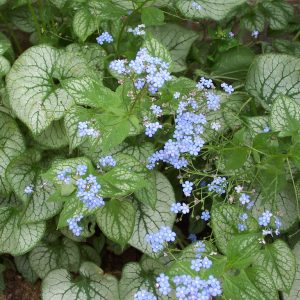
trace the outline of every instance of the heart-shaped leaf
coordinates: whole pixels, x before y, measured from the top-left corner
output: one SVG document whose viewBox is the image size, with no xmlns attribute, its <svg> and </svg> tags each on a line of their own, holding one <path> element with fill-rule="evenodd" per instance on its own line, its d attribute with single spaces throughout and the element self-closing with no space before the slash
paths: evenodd
<svg viewBox="0 0 300 300">
<path fill-rule="evenodd" d="M 21 255 L 31 250 L 41 239 L 45 231 L 45 223 L 43 222 L 27 224 L 21 224 L 21 220 L 22 216 L 19 212 L 12 208 L 8 207 L 0 207 L 0 252 L 4 253 L 8 253 L 15 256 Z"/>
<path fill-rule="evenodd" d="M 265 54 L 257 57 L 251 66 L 248 73 L 246 84 L 246 88 L 250 94 L 254 96 L 264 107 L 266 109 L 270 109 L 270 106 L 277 97 L 282 94 L 292 98 L 297 102 L 300 103 L 300 59 L 289 55 L 279 54 Z"/>
<path fill-rule="evenodd" d="M 107 237 L 112 240 L 124 247 L 127 243 L 131 236 L 133 231 L 135 220 L 135 210 L 132 204 L 132 202 L 124 200 L 122 201 L 116 199 L 112 199 L 107 201 L 104 207 L 100 209 L 97 213 L 97 222 L 100 228 Z"/>
<path fill-rule="evenodd" d="M 118 290 L 118 282 L 116 278 L 110 275 L 104 275 L 102 270 L 94 264 L 90 262 L 84 262 L 79 269 L 80 276 L 75 279 L 73 279 L 70 273 L 65 269 L 57 269 L 50 272 L 43 281 L 42 286 L 42 300 L 61 300 L 80 299 L 84 300 L 93 299 L 114 300 L 119 299 Z"/>
<path fill-rule="evenodd" d="M 59 239 L 52 243 L 40 242 L 30 253 L 29 258 L 30 264 L 35 273 L 42 279 L 52 270 L 60 268 L 64 268 L 68 270 L 68 271 L 77 272 L 79 267 L 80 261 L 80 254 L 78 246 L 72 241 L 66 238 Z"/>
<path fill-rule="evenodd" d="M 23 137 L 15 121 L 11 117 L 4 113 L 0 112 L 0 194 L 6 195 L 10 192 L 11 188 L 6 178 L 5 173 L 7 167 L 12 160 L 23 152 L 24 152 L 25 148 Z"/>
<path fill-rule="evenodd" d="M 218 21 L 222 19 L 233 9 L 238 6 L 246 2 L 246 0 L 187 0 L 185 1 L 177 0 L 176 5 L 177 7 L 183 15 L 191 19 L 212 19 Z"/>
<path fill-rule="evenodd" d="M 15 62 L 7 76 L 7 88 L 11 107 L 15 113 L 30 129 L 35 134 L 39 134 L 49 126 L 53 120 L 57 120 L 63 117 L 66 110 L 72 106 L 73 100 L 66 92 L 63 86 L 65 80 L 81 77 L 89 73 L 89 69 L 84 59 L 80 57 L 65 51 L 56 49 L 50 46 L 44 45 L 38 45 L 30 48 L 23 53 Z"/>
<path fill-rule="evenodd" d="M 175 214 L 170 211 L 170 207 L 175 201 L 175 197 L 173 189 L 167 178 L 163 174 L 156 172 L 156 186 L 157 200 L 156 205 L 154 210 L 148 206 L 137 201 L 135 202 L 136 212 L 134 231 L 132 236 L 130 240 L 129 239 L 129 244 L 138 249 L 151 256 L 154 256 L 150 245 L 147 243 L 145 238 L 147 234 L 151 234 L 158 231 L 161 226 L 168 226 L 172 227 L 175 219 Z"/>
<path fill-rule="evenodd" d="M 271 276 L 274 282 L 277 289 L 281 291 L 289 292 L 293 284 L 296 272 L 296 263 L 294 255 L 288 246 L 284 241 L 280 240 L 276 240 L 273 244 L 267 245 L 260 255 L 256 257 L 256 259 L 254 262 L 255 265 L 263 267 Z"/>
</svg>

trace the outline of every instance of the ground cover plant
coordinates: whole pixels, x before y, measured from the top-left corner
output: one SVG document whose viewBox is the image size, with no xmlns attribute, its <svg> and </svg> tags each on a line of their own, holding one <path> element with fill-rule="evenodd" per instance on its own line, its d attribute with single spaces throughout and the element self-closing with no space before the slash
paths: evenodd
<svg viewBox="0 0 300 300">
<path fill-rule="evenodd" d="M 5 299 L 34 299 L 21 296 L 9 298 L 8 272 L 20 273 L 24 280 L 37 287 L 37 299 L 50 300 L 96 299 L 117 300 L 199 299 L 300 300 L 300 138 L 300 30 L 298 1 L 264 0 L 134 0 L 0 0 L 0 288 Z"/>
</svg>

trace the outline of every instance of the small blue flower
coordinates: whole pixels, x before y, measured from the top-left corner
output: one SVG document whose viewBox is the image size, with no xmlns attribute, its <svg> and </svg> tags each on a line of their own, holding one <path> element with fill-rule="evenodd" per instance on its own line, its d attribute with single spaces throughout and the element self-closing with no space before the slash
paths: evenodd
<svg viewBox="0 0 300 300">
<path fill-rule="evenodd" d="M 78 165 L 77 168 L 77 175 L 82 176 L 86 174 L 87 170 L 87 166 L 85 165 Z"/>
<path fill-rule="evenodd" d="M 246 205 L 246 204 L 250 203 L 250 196 L 244 193 L 243 192 L 240 196 L 239 200 L 242 205 Z"/>
<path fill-rule="evenodd" d="M 151 293 L 145 290 L 140 290 L 142 291 L 138 291 L 134 296 L 134 300 L 157 300 L 157 297 Z"/>
<path fill-rule="evenodd" d="M 190 235 L 189 233 L 188 239 L 192 242 L 193 242 L 197 241 L 197 237 L 196 234 L 192 233 Z"/>
<path fill-rule="evenodd" d="M 238 226 L 238 230 L 242 232 L 243 231 L 247 230 L 247 228 L 246 224 L 239 223 L 237 226 Z"/>
<path fill-rule="evenodd" d="M 155 122 L 153 123 L 149 123 L 145 124 L 146 129 L 145 131 L 145 135 L 149 136 L 147 137 L 152 137 L 157 131 L 157 130 L 162 128 L 162 126 L 159 122 Z"/>
<path fill-rule="evenodd" d="M 173 203 L 171 206 L 170 210 L 172 211 L 170 212 L 176 213 L 176 214 L 180 212 L 181 212 L 181 203 Z"/>
<path fill-rule="evenodd" d="M 210 218 L 210 214 L 208 210 L 204 210 L 206 211 L 203 211 L 200 218 L 205 221 L 208 221 Z"/>
<path fill-rule="evenodd" d="M 257 39 L 259 35 L 259 31 L 255 30 L 251 33 L 251 36 L 255 38 L 256 39 Z"/>
<path fill-rule="evenodd" d="M 169 281 L 169 277 L 162 273 L 156 278 L 156 286 L 157 286 L 159 291 L 162 295 L 167 296 L 171 291 L 171 287 Z"/>
<path fill-rule="evenodd" d="M 162 112 L 162 110 L 160 106 L 153 104 L 150 108 L 155 116 L 161 116 Z"/>
<path fill-rule="evenodd" d="M 191 196 L 191 194 L 193 187 L 194 184 L 193 183 L 189 181 L 186 181 L 182 184 L 184 195 L 188 197 L 189 196 Z"/>
<path fill-rule="evenodd" d="M 24 193 L 28 195 L 32 194 L 33 193 L 33 189 L 32 185 L 28 185 L 30 186 L 26 186 L 24 190 Z"/>
<path fill-rule="evenodd" d="M 262 131 L 263 133 L 267 133 L 270 132 L 270 128 L 267 126 L 265 127 L 264 127 Z"/>
<path fill-rule="evenodd" d="M 113 167 L 116 166 L 116 161 L 111 155 L 107 155 L 109 156 L 101 157 L 99 160 L 99 164 L 104 167 L 109 166 Z"/>
<path fill-rule="evenodd" d="M 207 185 L 210 192 L 215 192 L 220 195 L 224 194 L 226 191 L 227 183 L 228 185 L 226 178 L 224 177 L 216 177 L 211 183 Z"/>
<path fill-rule="evenodd" d="M 72 218 L 69 218 L 67 221 L 70 231 L 72 231 L 75 236 L 80 236 L 81 233 L 83 228 L 78 225 L 78 224 L 81 220 L 83 217 L 83 215 L 78 215 L 80 216 L 76 216 Z"/>
<path fill-rule="evenodd" d="M 101 35 L 96 38 L 97 43 L 101 45 L 102 45 L 106 42 L 108 43 L 112 43 L 113 41 L 113 37 L 107 32 L 103 32 Z"/>
<path fill-rule="evenodd" d="M 155 253 L 160 251 L 163 250 L 164 246 L 164 243 L 168 242 L 172 242 L 175 241 L 176 235 L 171 229 L 171 228 L 166 226 L 162 226 L 158 232 L 156 233 L 151 234 L 147 234 L 145 238 L 147 242 L 151 245 L 152 251 Z"/>
<path fill-rule="evenodd" d="M 266 210 L 260 217 L 259 215 L 258 221 L 259 225 L 264 226 L 268 226 L 271 220 L 271 218 L 273 215 L 270 211 Z"/>
<path fill-rule="evenodd" d="M 136 36 L 141 36 L 146 34 L 144 33 L 146 33 L 144 29 L 145 29 L 145 25 L 143 24 L 138 25 L 137 27 L 133 28 L 129 27 L 127 31 L 127 32 L 131 33 Z"/>
<path fill-rule="evenodd" d="M 234 92 L 234 87 L 233 89 L 232 85 L 229 85 L 225 83 L 222 83 L 221 86 L 226 93 L 231 94 Z"/>
</svg>

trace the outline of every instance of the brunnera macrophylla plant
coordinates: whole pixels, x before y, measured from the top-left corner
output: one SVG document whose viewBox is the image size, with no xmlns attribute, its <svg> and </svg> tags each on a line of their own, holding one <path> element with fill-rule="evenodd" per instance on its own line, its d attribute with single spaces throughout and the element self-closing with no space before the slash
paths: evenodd
<svg viewBox="0 0 300 300">
<path fill-rule="evenodd" d="M 4 289 L 2 273 L 7 265 L 7 253 L 12 256 L 17 270 L 31 283 L 42 280 L 41 299 L 120 299 L 149 300 L 167 299 L 190 300 L 233 299 L 298 299 L 300 274 L 299 223 L 299 172 L 300 88 L 299 27 L 293 7 L 285 1 L 276 0 L 256 1 L 237 0 L 153 1 L 60 1 L 0 1 L 0 10 L 6 35 L 0 34 L 0 250 L 3 255 L 0 264 L 0 288 Z M 107 251 L 124 258 L 128 249 L 135 252 L 140 259 L 126 264 L 120 270 L 106 269 Z M 19 42 L 12 27 L 25 32 L 32 46 L 24 48 Z"/>
</svg>

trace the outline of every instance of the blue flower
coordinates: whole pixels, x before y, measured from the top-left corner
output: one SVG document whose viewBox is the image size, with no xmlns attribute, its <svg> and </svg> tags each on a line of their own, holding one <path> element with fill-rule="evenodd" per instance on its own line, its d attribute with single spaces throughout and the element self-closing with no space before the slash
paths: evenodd
<svg viewBox="0 0 300 300">
<path fill-rule="evenodd" d="M 96 38 L 97 43 L 101 45 L 102 45 L 106 42 L 108 43 L 112 43 L 113 41 L 113 37 L 107 32 L 103 32 L 101 35 Z"/>
<path fill-rule="evenodd" d="M 208 190 L 211 192 L 215 192 L 220 195 L 224 194 L 226 191 L 227 184 L 228 184 L 225 177 L 217 177 L 209 184 L 208 185 Z"/>
<path fill-rule="evenodd" d="M 246 205 L 246 204 L 250 203 L 250 196 L 244 193 L 242 193 L 239 198 L 239 200 L 242 205 Z"/>
<path fill-rule="evenodd" d="M 171 242 L 175 241 L 176 234 L 172 231 L 170 227 L 164 226 L 163 225 L 157 233 L 149 234 L 147 234 L 145 238 L 147 242 L 151 245 L 152 251 L 155 252 L 155 253 L 160 251 L 163 250 L 165 242 Z"/>
<path fill-rule="evenodd" d="M 167 296 L 171 291 L 171 289 L 169 281 L 169 277 L 162 273 L 156 278 L 156 285 L 158 288 L 158 289 L 162 295 Z"/>
<path fill-rule="evenodd" d="M 237 226 L 239 231 L 243 231 L 247 230 L 247 228 L 246 224 L 239 223 Z"/>
<path fill-rule="evenodd" d="M 91 127 L 89 127 L 90 123 L 86 121 L 84 122 L 79 122 L 78 125 L 78 133 L 80 137 L 90 136 L 91 137 L 98 137 L 100 133 L 99 132 L 99 131 Z"/>
<path fill-rule="evenodd" d="M 109 166 L 113 167 L 116 166 L 116 160 L 114 159 L 113 158 L 111 155 L 107 155 L 109 156 L 101 157 L 99 160 L 100 165 L 104 167 Z"/>
<path fill-rule="evenodd" d="M 260 217 L 259 215 L 258 221 L 259 225 L 264 226 L 268 226 L 271 220 L 271 218 L 273 215 L 270 211 L 266 210 Z"/>
<path fill-rule="evenodd" d="M 259 35 L 259 31 L 255 30 L 251 33 L 251 36 L 255 38 L 256 39 L 257 39 Z"/>
<path fill-rule="evenodd" d="M 161 115 L 162 114 L 162 110 L 160 106 L 153 104 L 150 108 L 155 116 L 157 116 L 157 117 Z"/>
<path fill-rule="evenodd" d="M 57 171 L 57 179 L 65 183 L 66 184 L 72 183 L 71 182 L 71 178 L 70 173 L 71 175 L 72 169 L 70 167 L 66 167 L 62 170 Z"/>
<path fill-rule="evenodd" d="M 233 89 L 232 85 L 229 85 L 225 83 L 222 83 L 221 86 L 226 93 L 231 94 L 234 92 L 234 87 Z"/>
<path fill-rule="evenodd" d="M 152 137 L 157 131 L 157 130 L 162 128 L 162 125 L 158 123 L 160 122 L 155 122 L 153 123 L 149 123 L 145 124 L 145 129 L 146 127 L 145 133 L 148 137 Z"/>
<path fill-rule="evenodd" d="M 77 175 L 82 176 L 86 174 L 87 170 L 87 166 L 85 165 L 78 165 L 77 168 Z"/>
<path fill-rule="evenodd" d="M 145 29 L 145 25 L 143 24 L 139 24 L 137 27 L 133 28 L 129 27 L 127 31 L 127 32 L 131 33 L 136 36 L 141 36 L 146 34 L 144 33 L 146 33 L 144 29 Z"/>
<path fill-rule="evenodd" d="M 202 212 L 201 217 L 202 220 L 207 221 L 210 219 L 210 215 L 209 211 L 206 210 Z"/>
<path fill-rule="evenodd" d="M 184 195 L 188 197 L 189 196 L 191 196 L 191 194 L 193 187 L 194 184 L 193 183 L 189 181 L 186 181 L 182 184 Z"/>
<path fill-rule="evenodd" d="M 157 297 L 151 293 L 145 290 L 140 290 L 142 291 L 138 291 L 134 296 L 134 300 L 157 300 Z"/>
<path fill-rule="evenodd" d="M 32 194 L 33 193 L 33 189 L 32 185 L 28 185 L 30 186 L 26 186 L 24 190 L 24 193 L 28 195 Z"/>
<path fill-rule="evenodd" d="M 192 242 L 193 242 L 197 241 L 197 237 L 196 234 L 192 233 L 190 235 L 189 233 L 188 239 Z"/>
<path fill-rule="evenodd" d="M 219 109 L 220 107 L 220 96 L 212 92 L 206 92 L 205 94 L 207 101 L 207 108 L 210 110 L 215 111 Z"/>
<path fill-rule="evenodd" d="M 72 231 L 75 236 L 80 236 L 81 233 L 83 228 L 78 225 L 78 224 L 81 220 L 83 217 L 83 215 L 78 215 L 80 216 L 76 216 L 72 218 L 69 218 L 67 221 L 70 231 Z"/>
</svg>

